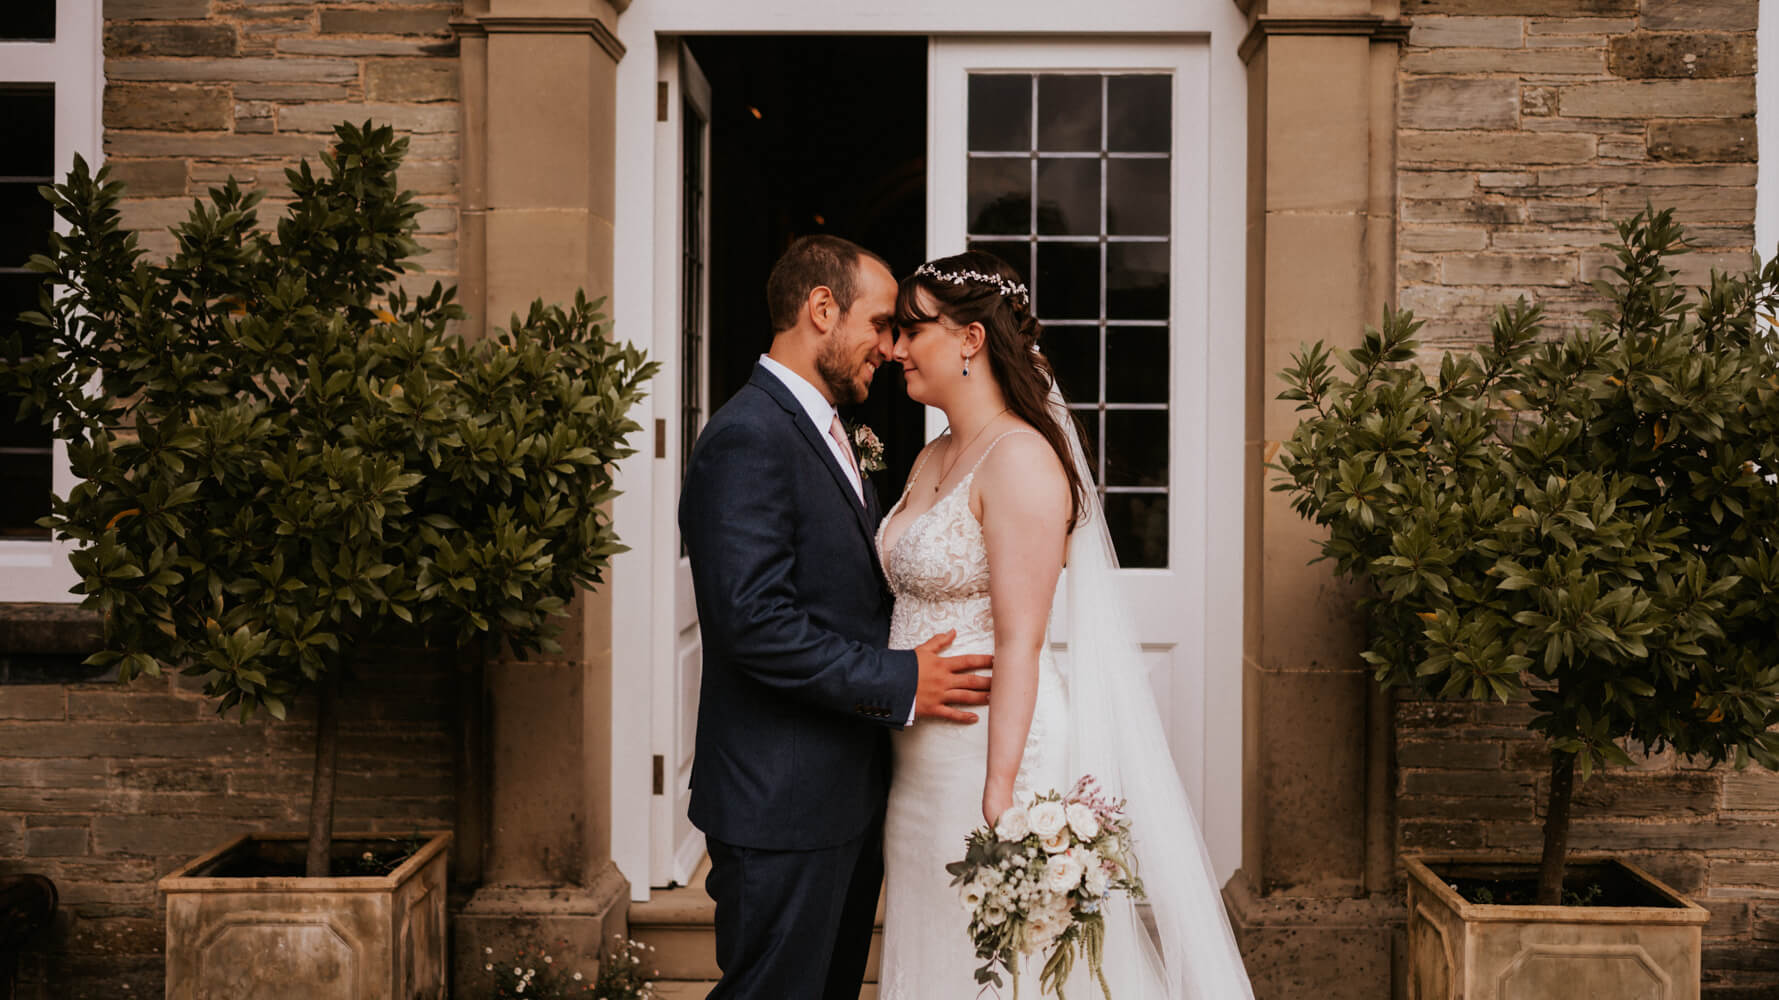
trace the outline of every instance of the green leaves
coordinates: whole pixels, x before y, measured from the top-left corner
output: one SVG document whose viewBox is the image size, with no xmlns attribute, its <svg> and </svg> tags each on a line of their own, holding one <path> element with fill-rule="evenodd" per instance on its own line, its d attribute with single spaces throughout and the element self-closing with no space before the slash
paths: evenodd
<svg viewBox="0 0 1779 1000">
<path fill-rule="evenodd" d="M 284 717 L 290 699 L 376 642 L 506 645 L 522 654 L 544 647 L 577 588 L 599 582 L 617 545 L 609 512 L 613 464 L 629 454 L 630 411 L 656 367 L 634 348 L 614 342 L 600 304 L 579 295 L 568 308 L 537 303 L 509 329 L 472 344 L 448 330 L 463 314 L 446 287 L 413 297 L 393 286 L 413 252 L 417 202 L 395 182 L 406 140 L 369 124 L 338 127 L 333 151 L 288 173 L 293 200 L 270 236 L 259 229 L 258 198 L 231 181 L 210 191 L 174 231 L 176 250 L 165 262 L 148 262 L 119 226 L 120 186 L 81 163 L 48 196 L 70 231 L 32 264 L 57 284 L 29 321 L 38 334 L 0 374 L 0 388 L 60 428 L 79 483 L 51 509 L 50 528 L 79 544 L 73 558 L 87 605 L 105 612 L 110 649 L 94 662 L 116 662 L 124 678 L 170 666 L 201 678 L 222 709 Z"/>
<path fill-rule="evenodd" d="M 1532 726 L 1578 758 L 1583 770 L 1623 761 L 1627 742 L 1713 760 L 1779 762 L 1772 727 L 1779 722 L 1779 370 L 1779 359 L 1754 318 L 1779 306 L 1779 263 L 1746 275 L 1715 274 L 1695 298 L 1678 287 L 1668 261 L 1688 247 L 1670 213 L 1650 211 L 1619 225 L 1614 264 L 1589 328 L 1546 338 L 1541 308 L 1520 301 L 1496 311 L 1487 343 L 1429 366 L 1412 338 L 1420 322 L 1391 309 L 1350 353 L 1308 346 L 1283 373 L 1284 392 L 1304 416 L 1273 464 L 1296 511 L 1328 530 L 1321 552 L 1344 574 L 1365 580 L 1370 662 L 1380 681 L 1452 697 L 1531 700 L 1540 712 Z"/>
</svg>

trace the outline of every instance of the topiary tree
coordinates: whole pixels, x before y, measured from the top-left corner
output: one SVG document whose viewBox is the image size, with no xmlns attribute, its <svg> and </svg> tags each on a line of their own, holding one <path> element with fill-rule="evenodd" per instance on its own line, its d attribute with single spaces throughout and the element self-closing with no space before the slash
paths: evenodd
<svg viewBox="0 0 1779 1000">
<path fill-rule="evenodd" d="M 1303 417 L 1276 462 L 1297 512 L 1329 530 L 1321 555 L 1367 586 L 1360 605 L 1370 629 L 1366 657 L 1380 682 L 1447 697 L 1530 701 L 1538 713 L 1529 725 L 1549 741 L 1550 779 L 1538 902 L 1559 903 L 1575 770 L 1630 761 L 1621 744 L 1673 749 L 1682 757 L 1779 767 L 1779 508 L 1779 354 L 1757 319 L 1779 303 L 1779 262 L 1747 275 L 1714 275 L 1695 300 L 1680 288 L 1667 262 L 1688 248 L 1669 211 L 1649 211 L 1619 225 L 1613 280 L 1595 284 L 1608 305 L 1590 314 L 1592 326 L 1544 341 L 1541 308 L 1520 302 L 1497 311 L 1488 343 L 1423 372 L 1413 337 L 1421 322 L 1395 310 L 1351 352 L 1309 346 L 1282 376 Z"/>
<path fill-rule="evenodd" d="M 122 186 L 78 160 L 64 183 L 43 190 L 70 231 L 30 265 L 48 277 L 38 310 L 23 317 L 34 335 L 11 341 L 3 386 L 65 438 L 77 484 L 42 523 L 79 545 L 72 558 L 86 606 L 103 612 L 108 648 L 88 662 L 116 665 L 121 680 L 173 670 L 200 677 L 222 713 L 285 715 L 292 698 L 312 690 L 319 698 L 307 865 L 310 876 L 328 874 L 340 686 L 355 672 L 374 669 L 373 644 L 507 645 L 522 654 L 544 648 L 577 587 L 597 585 L 617 544 L 609 511 L 613 463 L 632 453 L 623 440 L 639 427 L 626 415 L 656 367 L 632 347 L 613 343 L 599 305 L 579 295 L 568 309 L 538 303 L 493 338 L 469 343 L 446 328 L 462 311 L 440 285 L 414 300 L 390 287 L 414 252 L 417 204 L 395 177 L 408 141 L 369 123 L 339 126 L 321 176 L 306 163 L 288 173 L 293 199 L 272 235 L 257 231 L 257 195 L 230 182 L 195 204 L 166 263 L 150 263 L 118 221 Z"/>
</svg>

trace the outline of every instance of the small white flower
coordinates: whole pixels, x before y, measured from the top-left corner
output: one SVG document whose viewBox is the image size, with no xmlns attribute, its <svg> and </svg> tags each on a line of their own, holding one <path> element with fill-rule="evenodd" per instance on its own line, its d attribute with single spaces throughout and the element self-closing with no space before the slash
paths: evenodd
<svg viewBox="0 0 1779 1000">
<path fill-rule="evenodd" d="M 981 919 L 984 924 L 990 926 L 998 926 L 1006 920 L 1007 916 L 1006 910 L 1000 907 L 990 906 L 982 912 Z"/>
<path fill-rule="evenodd" d="M 1029 815 L 1024 808 L 1016 804 L 1010 807 L 1002 813 L 996 824 L 995 833 L 1000 840 L 1014 842 L 1022 840 L 1032 832 Z"/>
<path fill-rule="evenodd" d="M 553 958 L 547 954 L 542 957 L 542 961 L 546 964 L 553 964 Z"/>
<path fill-rule="evenodd" d="M 492 963 L 485 964 L 485 971 L 492 971 L 493 967 Z"/>
<path fill-rule="evenodd" d="M 1103 865 L 1095 865 L 1086 869 L 1083 881 L 1084 887 L 1088 893 L 1096 897 L 1104 896 L 1108 892 L 1110 879 Z"/>
<path fill-rule="evenodd" d="M 1042 843 L 1043 849 L 1048 853 L 1054 855 L 1067 851 L 1070 846 L 1070 834 L 1064 829 L 1051 836 L 1044 839 Z"/>
<path fill-rule="evenodd" d="M 582 973 L 578 971 L 573 973 L 571 978 L 575 981 L 580 982 L 583 978 Z"/>
<path fill-rule="evenodd" d="M 984 891 L 980 884 L 973 880 L 964 885 L 960 893 L 960 900 L 966 912 L 974 912 L 984 899 Z"/>
<path fill-rule="evenodd" d="M 1091 840 L 1098 835 L 1100 828 L 1099 822 L 1092 809 L 1081 803 L 1071 803 L 1066 808 L 1066 815 L 1068 824 L 1078 838 L 1084 841 Z"/>
<path fill-rule="evenodd" d="M 491 946 L 484 948 L 484 953 L 489 955 L 493 954 L 493 950 Z"/>
<path fill-rule="evenodd" d="M 1067 820 L 1064 808 L 1060 802 L 1052 801 L 1044 801 L 1034 804 L 1028 811 L 1031 831 L 1047 842 L 1065 828 Z"/>
<path fill-rule="evenodd" d="M 524 976 L 524 970 L 519 967 L 514 967 L 512 975 L 517 976 Z"/>
</svg>

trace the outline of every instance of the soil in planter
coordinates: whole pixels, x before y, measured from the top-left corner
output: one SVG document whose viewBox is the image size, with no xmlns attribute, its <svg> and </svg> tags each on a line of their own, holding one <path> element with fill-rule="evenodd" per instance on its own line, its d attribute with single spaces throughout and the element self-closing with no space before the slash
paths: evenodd
<svg viewBox="0 0 1779 1000">
<path fill-rule="evenodd" d="M 1566 872 L 1562 905 L 1585 907 L 1673 907 L 1671 901 L 1615 865 L 1574 865 Z M 1461 874 L 1438 873 L 1465 901 L 1473 904 L 1526 906 L 1536 905 L 1538 881 L 1535 870 L 1508 870 L 1484 871 L 1468 870 Z"/>
<path fill-rule="evenodd" d="M 300 877 L 306 875 L 305 844 L 301 841 L 269 841 L 251 840 L 241 849 L 230 853 L 205 869 L 191 873 L 197 877 Z M 330 869 L 333 877 L 382 877 L 390 874 L 426 843 L 425 837 L 406 837 L 337 839 L 334 843 L 330 855 Z"/>
</svg>

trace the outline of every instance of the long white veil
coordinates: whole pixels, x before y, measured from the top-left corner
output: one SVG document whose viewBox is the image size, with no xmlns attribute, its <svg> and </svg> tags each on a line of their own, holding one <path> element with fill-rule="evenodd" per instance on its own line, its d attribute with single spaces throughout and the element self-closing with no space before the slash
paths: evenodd
<svg viewBox="0 0 1779 1000">
<path fill-rule="evenodd" d="M 1212 863 L 1193 809 L 1176 770 L 1153 697 L 1136 632 L 1117 583 L 1117 561 L 1085 451 L 1063 397 L 1053 384 L 1049 403 L 1068 433 L 1076 471 L 1088 488 L 1087 504 L 1066 548 L 1066 681 L 1069 698 L 1068 763 L 1071 776 L 1093 775 L 1107 794 L 1126 799 L 1141 877 L 1152 912 L 1156 937 L 1152 943 L 1135 902 L 1119 893 L 1106 906 L 1105 970 L 1117 1000 L 1252 1000 L 1252 989 L 1226 914 Z"/>
</svg>

